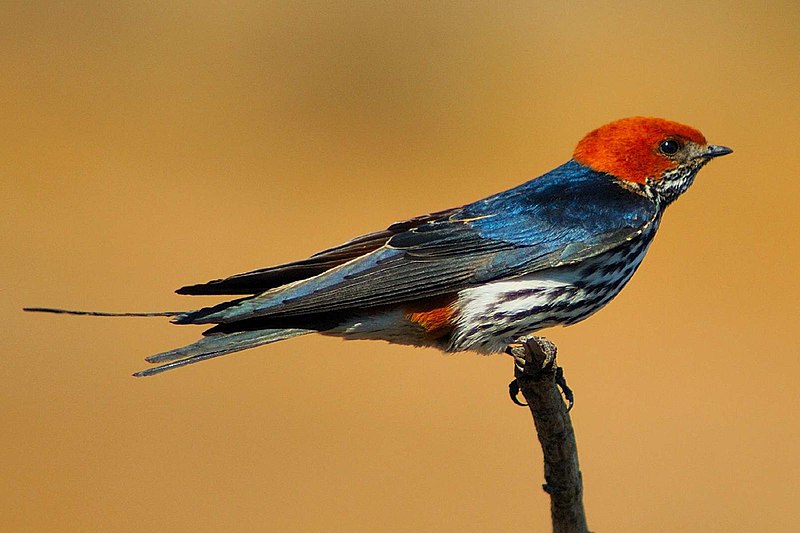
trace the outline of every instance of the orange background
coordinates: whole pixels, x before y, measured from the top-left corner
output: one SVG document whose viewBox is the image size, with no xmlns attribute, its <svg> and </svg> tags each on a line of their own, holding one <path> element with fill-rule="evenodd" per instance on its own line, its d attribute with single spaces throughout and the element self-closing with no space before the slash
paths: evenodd
<svg viewBox="0 0 800 533">
<path fill-rule="evenodd" d="M 548 499 L 542 491 L 541 455 L 527 410 L 512 406 L 505 391 L 513 369 L 508 357 L 444 356 L 435 351 L 316 337 L 300 338 L 147 379 L 132 379 L 146 355 L 195 340 L 200 330 L 170 326 L 165 319 L 105 319 L 22 314 L 25 304 L 118 310 L 182 309 L 217 300 L 174 296 L 175 287 L 293 259 L 411 216 L 471 201 L 527 180 L 565 161 L 584 132 L 618 117 L 645 114 L 686 122 L 737 152 L 703 169 L 692 190 L 670 208 L 650 253 L 632 282 L 608 308 L 578 326 L 550 331 L 578 401 L 573 413 L 585 482 L 585 500 L 590 526 L 594 531 L 795 531 L 800 517 L 800 428 L 798 408 L 798 248 L 800 32 L 798 2 L 675 2 L 553 5 L 470 3 L 432 7 L 427 3 L 319 2 L 299 5 L 280 2 L 12 3 L 0 17 L 0 137 L 1 349 L 0 528 L 4 531 L 549 531 Z"/>
</svg>

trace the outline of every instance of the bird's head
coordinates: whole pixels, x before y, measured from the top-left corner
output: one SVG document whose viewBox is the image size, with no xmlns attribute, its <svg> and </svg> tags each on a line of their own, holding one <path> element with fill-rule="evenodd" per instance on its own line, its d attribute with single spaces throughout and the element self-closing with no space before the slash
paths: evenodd
<svg viewBox="0 0 800 533">
<path fill-rule="evenodd" d="M 667 205 L 688 189 L 699 169 L 713 158 L 731 153 L 731 148 L 708 144 L 702 133 L 691 127 L 664 119 L 644 117 L 631 117 L 609 123 L 587 134 L 578 144 L 572 156 L 576 161 L 597 171 L 612 175 L 621 180 L 640 186 L 660 199 L 663 205 Z"/>
</svg>

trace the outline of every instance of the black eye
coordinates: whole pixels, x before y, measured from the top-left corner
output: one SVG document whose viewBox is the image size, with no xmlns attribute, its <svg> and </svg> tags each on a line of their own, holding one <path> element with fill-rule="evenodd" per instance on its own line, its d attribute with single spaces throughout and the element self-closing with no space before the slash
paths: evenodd
<svg viewBox="0 0 800 533">
<path fill-rule="evenodd" d="M 659 150 L 662 154 L 670 156 L 676 154 L 680 150 L 681 146 L 680 142 L 674 139 L 669 139 L 662 141 L 659 145 Z"/>
</svg>

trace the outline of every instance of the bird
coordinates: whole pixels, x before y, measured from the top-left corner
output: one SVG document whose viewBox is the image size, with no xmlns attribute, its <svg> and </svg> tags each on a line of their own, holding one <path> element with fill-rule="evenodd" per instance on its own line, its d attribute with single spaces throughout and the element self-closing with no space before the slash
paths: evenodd
<svg viewBox="0 0 800 533">
<path fill-rule="evenodd" d="M 30 311 L 109 316 L 169 316 L 173 324 L 210 326 L 195 343 L 146 357 L 153 366 L 132 375 L 141 377 L 314 332 L 350 340 L 381 340 L 396 344 L 436 348 L 448 353 L 470 351 L 486 354 L 501 353 L 523 336 L 548 327 L 572 325 L 589 317 L 610 302 L 628 282 L 641 263 L 659 227 L 664 210 L 691 186 L 699 170 L 712 159 L 732 153 L 731 148 L 708 143 L 702 133 L 693 127 L 665 119 L 639 116 L 612 121 L 583 136 L 567 162 L 521 185 L 468 204 L 411 218 L 317 253 L 304 259 L 180 288 L 175 292 L 184 295 L 228 295 L 236 298 L 196 310 L 147 313 L 109 313 L 48 308 L 25 308 Z"/>
</svg>

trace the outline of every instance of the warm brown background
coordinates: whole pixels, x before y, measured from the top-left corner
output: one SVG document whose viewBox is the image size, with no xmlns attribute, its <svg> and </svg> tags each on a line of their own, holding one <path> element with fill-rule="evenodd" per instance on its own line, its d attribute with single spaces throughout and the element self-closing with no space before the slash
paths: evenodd
<svg viewBox="0 0 800 533">
<path fill-rule="evenodd" d="M 669 213 L 641 270 L 615 303 L 582 325 L 552 331 L 578 402 L 574 411 L 590 526 L 596 531 L 795 531 L 800 517 L 800 429 L 798 403 L 798 256 L 800 13 L 797 2 L 671 2 L 540 6 L 467 3 L 433 8 L 426 2 L 379 7 L 370 2 L 320 2 L 304 5 L 161 1 L 132 6 L 88 2 L 6 2 L 0 22 L 0 244 L 1 346 L 0 530 L 7 531 L 548 531 L 548 501 L 541 489 L 541 457 L 528 414 L 506 398 L 511 361 L 309 336 L 144 380 L 131 378 L 148 354 L 191 341 L 199 330 L 169 326 L 164 319 L 101 319 L 22 314 L 24 304 L 119 310 L 159 310 L 207 304 L 171 294 L 178 286 L 296 258 L 405 217 L 470 201 L 533 177 L 563 162 L 584 132 L 615 118 L 639 114 L 669 117 L 699 127 L 712 142 L 735 147 L 735 155 L 713 162 Z"/>
</svg>

